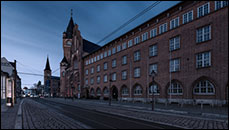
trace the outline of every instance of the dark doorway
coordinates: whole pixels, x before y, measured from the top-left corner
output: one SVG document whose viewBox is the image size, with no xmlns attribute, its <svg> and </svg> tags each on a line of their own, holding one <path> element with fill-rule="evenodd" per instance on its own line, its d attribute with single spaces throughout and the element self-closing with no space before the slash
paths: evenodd
<svg viewBox="0 0 229 130">
<path fill-rule="evenodd" d="M 118 100 L 118 90 L 114 85 L 112 88 L 112 99 Z"/>
<path fill-rule="evenodd" d="M 86 99 L 90 98 L 89 97 L 89 91 L 90 90 L 86 89 Z"/>
</svg>

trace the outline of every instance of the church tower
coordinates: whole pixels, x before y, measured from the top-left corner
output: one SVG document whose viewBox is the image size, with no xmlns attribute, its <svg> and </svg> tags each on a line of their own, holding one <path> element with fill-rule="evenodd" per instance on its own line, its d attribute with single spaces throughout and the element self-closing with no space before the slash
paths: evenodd
<svg viewBox="0 0 229 130">
<path fill-rule="evenodd" d="M 49 62 L 49 58 L 47 56 L 46 66 L 44 70 L 44 84 L 45 86 L 49 86 L 50 88 L 51 76 L 51 71 Z"/>
</svg>

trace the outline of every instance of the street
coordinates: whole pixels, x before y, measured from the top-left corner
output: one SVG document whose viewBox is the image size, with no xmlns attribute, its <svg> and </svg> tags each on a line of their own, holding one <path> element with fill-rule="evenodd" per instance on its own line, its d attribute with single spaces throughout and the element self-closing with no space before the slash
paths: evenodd
<svg viewBox="0 0 229 130">
<path fill-rule="evenodd" d="M 63 103 L 58 103 L 41 99 L 33 99 L 33 100 L 51 108 L 64 115 L 80 122 L 92 128 L 101 129 L 161 129 L 174 128 L 175 130 L 175 127 L 168 126 L 156 124 L 156 123 L 147 122 L 145 121 L 128 118 L 110 114 L 100 112 L 81 108 L 69 105 L 61 104 Z"/>
</svg>

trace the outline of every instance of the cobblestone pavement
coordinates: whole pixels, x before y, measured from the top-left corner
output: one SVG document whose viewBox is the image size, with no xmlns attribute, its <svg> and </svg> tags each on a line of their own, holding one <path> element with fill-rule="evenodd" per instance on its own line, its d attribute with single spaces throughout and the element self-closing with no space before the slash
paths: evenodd
<svg viewBox="0 0 229 130">
<path fill-rule="evenodd" d="M 89 127 L 81 123 L 63 115 L 64 114 L 61 114 L 52 109 L 51 109 L 46 106 L 34 101 L 30 99 L 25 99 L 23 105 L 22 103 L 23 125 L 22 129 L 82 129 L 89 128 Z"/>
<path fill-rule="evenodd" d="M 1 107 L 1 129 L 14 129 L 15 125 L 16 117 L 18 111 L 19 105 L 21 101 L 18 98 L 17 100 L 17 104 L 14 105 L 14 107 L 7 107 L 4 102 L 3 104 L 2 102 Z"/>
<path fill-rule="evenodd" d="M 146 120 L 144 121 L 149 121 L 162 124 L 178 127 L 190 129 L 228 129 L 228 119 L 226 120 L 210 119 L 206 118 L 189 116 L 185 115 L 172 114 L 159 112 L 155 112 L 143 110 L 139 110 L 130 108 L 126 108 L 119 106 L 109 106 L 101 104 L 96 104 L 89 102 L 84 101 L 84 102 L 75 101 L 60 99 L 46 99 L 44 100 L 48 100 L 62 103 L 69 104 L 89 109 L 93 109 L 97 111 L 109 113 L 132 118 Z"/>
</svg>

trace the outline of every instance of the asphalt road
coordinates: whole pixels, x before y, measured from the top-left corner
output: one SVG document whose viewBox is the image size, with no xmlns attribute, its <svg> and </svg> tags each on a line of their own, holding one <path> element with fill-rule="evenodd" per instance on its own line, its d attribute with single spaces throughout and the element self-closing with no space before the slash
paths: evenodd
<svg viewBox="0 0 229 130">
<path fill-rule="evenodd" d="M 134 119 L 105 113 L 99 112 L 95 110 L 91 110 L 74 106 L 54 102 L 41 99 L 33 99 L 36 101 L 43 104 L 48 106 L 65 115 L 73 119 L 81 122 L 84 123 L 84 124 L 96 129 L 176 129 L 178 128 L 174 127 L 163 125 L 145 121 L 139 120 Z"/>
</svg>

